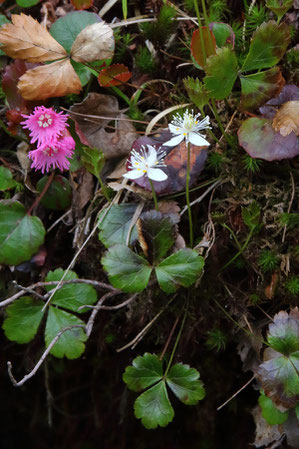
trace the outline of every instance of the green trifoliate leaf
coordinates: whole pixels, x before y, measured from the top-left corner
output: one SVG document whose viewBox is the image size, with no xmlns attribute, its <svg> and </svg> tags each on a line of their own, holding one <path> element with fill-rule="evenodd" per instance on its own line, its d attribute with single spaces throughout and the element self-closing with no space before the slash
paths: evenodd
<svg viewBox="0 0 299 449">
<path fill-rule="evenodd" d="M 51 303 L 62 307 L 69 310 L 80 313 L 83 313 L 91 309 L 84 308 L 78 309 L 83 305 L 90 305 L 94 304 L 97 300 L 97 293 L 93 286 L 82 283 L 75 283 L 73 284 L 68 284 L 63 286 L 58 290 L 57 290 L 52 299 Z M 46 282 L 55 281 L 60 281 L 65 271 L 61 269 L 57 269 L 48 273 L 46 278 Z M 76 273 L 70 270 L 67 274 L 64 280 L 71 280 L 79 278 Z M 56 287 L 54 286 L 45 286 L 48 291 Z"/>
<path fill-rule="evenodd" d="M 119 243 L 125 245 L 130 227 L 132 219 L 136 211 L 137 205 L 135 204 L 123 204 L 119 205 L 113 205 L 105 216 L 105 218 L 99 224 L 100 233 L 99 234 L 99 238 L 103 244 L 107 247 L 109 247 Z M 137 239 L 137 231 L 134 225 L 130 238 L 130 243 Z M 99 217 L 100 219 L 102 215 L 100 213 Z M 101 212 L 104 213 L 105 211 Z"/>
<path fill-rule="evenodd" d="M 138 255 L 124 245 L 116 245 L 110 248 L 105 254 L 101 261 L 104 268 L 107 271 L 110 282 L 114 287 L 122 290 L 127 293 L 143 291 L 147 285 L 151 274 L 152 268 L 144 258 Z"/>
<path fill-rule="evenodd" d="M 186 90 L 191 101 L 200 109 L 201 109 L 208 103 L 209 99 L 209 95 L 206 91 L 203 83 L 200 82 L 198 78 L 195 78 L 189 77 L 184 79 L 183 78 L 183 82 Z"/>
<path fill-rule="evenodd" d="M 48 189 L 41 200 L 41 204 L 46 208 L 52 210 L 63 210 L 67 208 L 71 205 L 72 195 L 72 191 L 69 183 L 67 179 L 60 175 L 56 175 L 50 185 Z M 42 191 L 45 185 L 48 180 L 49 176 L 44 176 L 38 181 L 37 185 L 37 189 L 39 193 Z"/>
<path fill-rule="evenodd" d="M 85 348 L 84 342 L 88 339 L 84 332 L 83 328 L 76 327 L 63 333 L 57 342 L 50 351 L 51 354 L 59 358 L 63 358 L 65 356 L 69 359 L 74 359 L 79 357 L 84 352 Z M 85 323 L 77 317 L 60 309 L 50 306 L 46 325 L 45 336 L 45 342 L 47 347 L 58 333 L 65 328 L 74 325 L 80 325 L 85 327 Z"/>
<path fill-rule="evenodd" d="M 207 64 L 205 69 L 206 73 L 206 77 L 204 79 L 205 89 L 211 97 L 218 100 L 226 98 L 231 92 L 237 77 L 238 71 L 238 64 L 237 59 L 233 51 L 227 47 L 223 47 L 217 50 L 216 55 L 210 56 L 207 60 Z"/>
<path fill-rule="evenodd" d="M 148 353 L 143 354 L 145 355 L 137 357 L 133 360 L 132 365 L 127 367 L 123 376 L 123 381 L 127 384 L 128 388 L 134 391 L 141 391 L 151 386 L 155 383 L 162 379 L 163 373 L 162 362 L 156 355 Z"/>
<path fill-rule="evenodd" d="M 89 172 L 95 176 L 99 179 L 100 177 L 100 173 L 103 167 L 105 161 L 105 157 L 103 153 L 100 149 L 82 146 L 80 153 L 81 157 L 81 161 L 84 166 L 87 170 Z"/>
<path fill-rule="evenodd" d="M 20 343 L 27 343 L 32 340 L 35 336 L 41 321 L 44 313 L 42 309 L 45 304 L 41 301 L 35 301 L 30 297 L 25 296 L 8 306 L 6 310 L 7 316 L 3 323 L 3 327 L 6 337 L 10 340 Z"/>
<path fill-rule="evenodd" d="M 189 249 L 181 249 L 181 250 L 164 259 L 155 269 L 156 275 L 161 288 L 167 293 L 173 293 L 179 286 L 188 287 L 192 285 L 197 279 L 204 265 L 204 259 L 198 255 L 196 251 Z"/>
<path fill-rule="evenodd" d="M 262 415 L 265 420 L 271 425 L 279 425 L 284 423 L 288 418 L 288 411 L 284 412 L 279 411 L 275 406 L 270 398 L 269 398 L 262 393 L 260 396 L 258 401 L 260 406 L 262 410 Z"/>
<path fill-rule="evenodd" d="M 270 9 L 273 13 L 275 13 L 277 17 L 279 22 L 286 12 L 291 8 L 293 4 L 293 0 L 267 0 L 266 5 L 266 7 Z"/>
<path fill-rule="evenodd" d="M 277 25 L 274 21 L 270 21 L 262 24 L 253 35 L 248 54 L 245 60 L 241 70 L 245 72 L 250 70 L 266 68 L 269 68 L 277 64 L 283 56 L 290 41 L 290 34 L 288 25 L 284 23 Z"/>
<path fill-rule="evenodd" d="M 137 223 L 138 234 L 140 243 L 144 252 L 150 263 L 158 262 L 163 258 L 174 244 L 177 231 L 175 226 L 169 217 L 164 215 L 160 212 L 154 210 L 145 213 L 141 216 Z"/>
<path fill-rule="evenodd" d="M 148 429 L 154 429 L 158 427 L 158 426 L 165 427 L 173 420 L 174 415 L 174 411 L 169 400 L 165 383 L 165 381 L 161 381 L 156 385 L 155 385 L 146 391 L 137 398 L 134 405 L 135 415 L 137 418 L 141 419 L 143 425 Z"/>
<path fill-rule="evenodd" d="M 199 372 L 195 369 L 186 364 L 179 363 L 172 366 L 167 376 L 166 380 L 167 384 L 173 392 L 184 404 L 189 405 L 194 405 L 205 397 L 205 390 L 202 383 L 199 379 Z"/>
<path fill-rule="evenodd" d="M 265 103 L 270 99 L 276 96 L 280 91 L 283 85 L 284 81 L 279 67 L 274 67 L 274 68 L 261 72 L 248 75 L 241 75 L 240 78 L 242 90 L 241 97 L 240 108 L 243 110 L 248 110 L 255 109 Z"/>
<path fill-rule="evenodd" d="M 7 168 L 2 166 L 0 166 L 0 191 L 4 191 L 12 188 L 17 186 L 18 184 L 17 182 L 13 180 L 13 176 L 11 171 Z"/>
<path fill-rule="evenodd" d="M 34 253 L 36 253 L 40 245 L 44 242 L 45 230 L 42 223 L 39 218 L 26 215 L 25 207 L 19 202 L 9 200 L 9 201 L 0 201 L 0 263 L 11 265 L 17 265 L 24 261 L 29 260 Z"/>
</svg>

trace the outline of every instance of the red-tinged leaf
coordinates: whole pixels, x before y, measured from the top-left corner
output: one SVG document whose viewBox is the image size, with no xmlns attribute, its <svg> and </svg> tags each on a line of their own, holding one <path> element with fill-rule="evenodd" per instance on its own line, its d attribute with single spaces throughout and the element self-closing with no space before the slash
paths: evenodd
<svg viewBox="0 0 299 449">
<path fill-rule="evenodd" d="M 163 171 L 169 176 L 166 180 L 161 182 L 153 181 L 156 194 L 168 194 L 180 191 L 185 189 L 186 183 L 187 159 L 187 148 L 184 141 L 175 147 L 163 147 L 163 151 L 167 152 L 164 159 L 165 167 L 162 167 Z M 191 160 L 190 185 L 194 184 L 203 169 L 207 155 L 207 147 L 199 147 L 191 144 Z M 162 131 L 161 133 L 150 136 L 152 137 L 145 136 L 135 140 L 132 147 L 138 152 L 142 146 L 151 145 L 157 150 L 162 147 L 163 143 L 169 140 L 172 136 L 169 131 Z M 151 191 L 151 187 L 148 178 L 144 176 L 133 181 L 139 186 Z"/>
<path fill-rule="evenodd" d="M 7 111 L 6 112 L 6 117 L 8 121 L 7 124 L 8 129 L 11 133 L 15 135 L 17 134 L 18 126 L 23 119 L 23 118 L 22 114 L 27 110 L 25 109 L 21 111 L 16 109 L 12 109 Z"/>
<path fill-rule="evenodd" d="M 98 81 L 100 85 L 100 86 L 104 87 L 117 86 L 122 84 L 126 82 L 131 78 L 132 74 L 126 66 L 122 64 L 114 64 L 102 70 L 98 77 Z"/>
<path fill-rule="evenodd" d="M 260 106 L 265 103 L 271 98 L 279 94 L 283 87 L 285 83 L 285 81 L 278 66 L 273 68 L 262 72 L 255 73 L 250 75 L 240 75 L 242 90 L 240 107 L 243 111 L 246 110 L 251 110 L 256 108 Z"/>
<path fill-rule="evenodd" d="M 20 59 L 16 59 L 13 63 L 9 64 L 5 69 L 2 80 L 2 89 L 6 96 L 6 99 L 9 105 L 10 109 L 20 110 L 22 113 L 26 113 L 31 106 L 32 108 L 33 103 L 25 100 L 20 94 L 17 85 L 21 76 L 25 74 L 29 70 L 37 66 L 36 64 L 28 63 Z"/>
<path fill-rule="evenodd" d="M 216 41 L 214 36 L 212 32 L 206 27 L 201 27 L 201 30 L 199 29 L 193 32 L 191 43 L 191 53 L 194 59 L 199 66 L 204 67 L 206 66 L 206 61 L 209 56 L 216 54 Z M 202 34 L 202 39 L 200 38 Z"/>
<path fill-rule="evenodd" d="M 94 1 L 92 0 L 71 0 L 71 2 L 77 11 L 78 10 L 83 10 L 88 9 L 93 5 Z"/>
<path fill-rule="evenodd" d="M 275 131 L 271 125 L 271 121 L 267 119 L 255 118 L 250 118 L 245 120 L 239 129 L 238 132 L 239 143 L 251 157 L 262 159 L 269 161 L 287 159 L 293 158 L 299 154 L 299 141 L 293 131 L 288 135 L 284 137 L 280 133 Z"/>
</svg>

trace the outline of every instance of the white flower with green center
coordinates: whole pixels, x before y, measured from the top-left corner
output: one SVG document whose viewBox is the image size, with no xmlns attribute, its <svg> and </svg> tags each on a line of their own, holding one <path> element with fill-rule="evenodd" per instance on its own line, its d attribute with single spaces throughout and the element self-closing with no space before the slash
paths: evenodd
<svg viewBox="0 0 299 449">
<path fill-rule="evenodd" d="M 129 160 L 128 172 L 122 176 L 132 180 L 140 178 L 146 176 L 151 180 L 158 181 L 162 181 L 166 180 L 168 176 L 164 171 L 159 168 L 165 166 L 162 160 L 166 153 L 157 151 L 154 147 L 150 145 L 146 145 L 146 147 L 142 145 L 140 153 L 133 149 L 131 152 Z"/>
<path fill-rule="evenodd" d="M 178 114 L 175 115 L 173 120 L 169 125 L 169 129 L 171 133 L 175 136 L 167 142 L 162 145 L 167 146 L 175 146 L 182 142 L 185 138 L 187 145 L 189 141 L 192 145 L 200 146 L 206 146 L 210 145 L 203 135 L 199 131 L 205 129 L 210 128 L 209 124 L 210 122 L 209 116 L 206 116 L 203 120 L 199 121 L 198 118 L 201 114 L 194 115 L 192 110 L 191 113 L 187 110 L 182 116 Z"/>
</svg>

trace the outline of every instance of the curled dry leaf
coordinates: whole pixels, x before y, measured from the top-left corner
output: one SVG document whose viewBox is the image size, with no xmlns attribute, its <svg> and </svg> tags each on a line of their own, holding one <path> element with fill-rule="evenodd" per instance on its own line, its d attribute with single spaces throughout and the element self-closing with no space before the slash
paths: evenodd
<svg viewBox="0 0 299 449">
<path fill-rule="evenodd" d="M 80 92 L 82 88 L 79 78 L 72 66 L 69 59 L 63 59 L 65 60 L 58 61 L 51 64 L 37 67 L 26 72 L 20 79 L 18 84 L 18 88 L 23 98 L 27 100 L 43 100 L 52 97 L 58 97 L 67 95 L 72 93 L 76 94 Z"/>
<path fill-rule="evenodd" d="M 114 37 L 112 28 L 104 22 L 99 22 L 87 26 L 79 33 L 72 46 L 71 51 L 71 58 L 77 62 L 83 63 L 112 58 L 114 51 Z"/>
<path fill-rule="evenodd" d="M 273 119 L 272 125 L 275 131 L 279 131 L 282 136 L 288 136 L 293 131 L 298 137 L 299 133 L 299 101 L 288 101 L 278 111 Z"/>
<path fill-rule="evenodd" d="M 132 123 L 127 120 L 127 116 L 120 112 L 117 98 L 113 96 L 109 95 L 93 93 L 89 93 L 84 101 L 71 107 L 70 114 L 72 118 L 77 124 L 77 132 L 81 141 L 91 147 L 101 149 L 107 159 L 123 156 L 128 154 L 131 148 L 133 143 L 138 136 Z"/>
<path fill-rule="evenodd" d="M 36 62 L 53 61 L 66 56 L 67 54 L 66 50 L 54 39 L 46 29 L 30 16 L 24 14 L 16 15 L 12 14 L 12 23 L 8 23 L 3 25 L 0 30 L 0 41 L 3 45 L 1 48 L 9 57 L 14 58 L 24 59 L 30 62 Z"/>
</svg>

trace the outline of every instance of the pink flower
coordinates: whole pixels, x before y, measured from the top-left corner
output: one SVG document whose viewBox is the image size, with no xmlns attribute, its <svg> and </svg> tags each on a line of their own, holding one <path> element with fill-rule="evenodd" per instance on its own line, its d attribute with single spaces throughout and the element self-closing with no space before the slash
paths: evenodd
<svg viewBox="0 0 299 449">
<path fill-rule="evenodd" d="M 30 143 L 37 142 L 38 147 L 50 141 L 57 139 L 62 133 L 68 125 L 66 122 L 69 116 L 67 114 L 63 114 L 63 112 L 58 113 L 52 108 L 47 108 L 43 106 L 38 106 L 40 107 L 35 107 L 34 111 L 29 115 L 23 115 L 23 117 L 27 119 L 21 123 L 22 127 L 31 131 L 30 134 L 31 138 Z"/>
<path fill-rule="evenodd" d="M 35 150 L 29 152 L 28 157 L 33 160 L 31 167 L 36 169 L 34 170 L 41 170 L 43 174 L 46 169 L 47 173 L 51 168 L 55 169 L 56 167 L 62 171 L 69 169 L 70 161 L 66 158 L 71 158 L 73 154 L 75 146 L 75 142 L 67 130 L 64 130 L 62 135 L 55 139 L 47 141 L 41 145 Z"/>
</svg>

